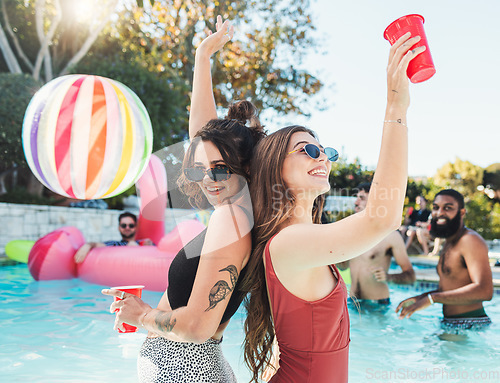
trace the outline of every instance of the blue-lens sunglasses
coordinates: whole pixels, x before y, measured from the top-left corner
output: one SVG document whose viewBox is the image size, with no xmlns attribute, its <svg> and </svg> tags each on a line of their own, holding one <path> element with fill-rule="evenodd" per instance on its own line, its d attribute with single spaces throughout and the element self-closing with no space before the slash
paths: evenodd
<svg viewBox="0 0 500 383">
<path fill-rule="evenodd" d="M 321 152 L 323 151 L 326 155 L 329 161 L 334 162 L 338 159 L 339 155 L 336 149 L 335 149 L 331 147 L 327 147 L 322 150 L 317 145 L 309 143 L 310 144 L 307 144 L 301 148 L 292 151 L 287 154 L 291 154 L 298 151 L 301 152 L 305 152 L 310 158 L 315 159 L 319 158 Z"/>
</svg>

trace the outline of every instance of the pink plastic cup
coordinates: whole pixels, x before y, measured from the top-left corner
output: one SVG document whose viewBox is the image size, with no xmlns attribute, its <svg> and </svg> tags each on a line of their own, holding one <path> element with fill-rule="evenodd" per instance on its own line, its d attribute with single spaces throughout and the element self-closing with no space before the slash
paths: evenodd
<svg viewBox="0 0 500 383">
<path fill-rule="evenodd" d="M 111 287 L 111 289 L 122 291 L 135 295 L 141 298 L 142 294 L 142 290 L 145 286 L 140 285 L 136 285 L 134 286 L 125 286 Z M 125 327 L 125 331 L 117 330 L 121 333 L 130 333 L 135 332 L 137 331 L 137 327 L 124 323 L 123 324 L 124 329 Z M 119 301 L 122 299 L 118 297 L 113 297 L 115 301 Z"/>
<path fill-rule="evenodd" d="M 411 14 L 399 18 L 390 24 L 384 31 L 384 37 L 392 45 L 403 35 L 408 32 L 411 32 L 411 37 L 420 36 L 421 40 L 409 49 L 413 49 L 425 45 L 427 49 L 412 60 L 410 62 L 407 71 L 408 77 L 412 83 L 418 83 L 427 80 L 435 74 L 436 72 L 423 26 L 424 20 L 423 16 L 416 14 Z"/>
</svg>

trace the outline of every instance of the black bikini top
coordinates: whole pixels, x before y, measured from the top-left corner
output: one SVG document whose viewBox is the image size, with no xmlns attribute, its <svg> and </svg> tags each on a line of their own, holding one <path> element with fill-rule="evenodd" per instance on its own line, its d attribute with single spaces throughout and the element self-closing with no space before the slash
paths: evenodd
<svg viewBox="0 0 500 383">
<path fill-rule="evenodd" d="M 173 310 L 186 306 L 190 297 L 195 279 L 207 230 L 206 229 L 182 248 L 173 260 L 169 268 L 167 293 L 170 305 Z M 226 322 L 234 315 L 245 296 L 240 290 L 240 283 L 246 273 L 246 265 L 241 271 L 235 287 L 221 320 L 221 324 Z M 207 308 L 209 304 L 207 295 Z"/>
</svg>

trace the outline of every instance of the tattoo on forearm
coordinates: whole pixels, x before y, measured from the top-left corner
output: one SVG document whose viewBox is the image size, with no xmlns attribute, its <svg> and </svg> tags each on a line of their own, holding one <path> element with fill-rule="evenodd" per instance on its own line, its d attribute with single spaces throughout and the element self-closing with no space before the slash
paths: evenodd
<svg viewBox="0 0 500 383">
<path fill-rule="evenodd" d="M 165 312 L 161 313 L 161 312 L 156 315 L 155 319 L 155 324 L 158 330 L 162 331 L 163 332 L 171 332 L 173 329 L 176 323 L 176 319 L 172 317 L 173 312 Z"/>
<path fill-rule="evenodd" d="M 399 93 L 397 91 L 393 89 L 392 92 Z"/>
<path fill-rule="evenodd" d="M 234 289 L 238 278 L 238 273 L 237 269 L 234 265 L 230 265 L 225 268 L 219 270 L 219 272 L 226 271 L 230 273 L 230 278 L 231 286 L 224 280 L 219 280 L 212 288 L 209 294 L 209 307 L 204 311 L 208 311 L 216 307 L 218 303 L 225 299 L 225 297 L 231 293 Z"/>
</svg>

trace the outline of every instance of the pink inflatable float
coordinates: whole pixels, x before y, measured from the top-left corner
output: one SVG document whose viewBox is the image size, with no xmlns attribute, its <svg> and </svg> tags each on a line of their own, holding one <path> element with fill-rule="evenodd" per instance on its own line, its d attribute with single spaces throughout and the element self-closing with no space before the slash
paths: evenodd
<svg viewBox="0 0 500 383">
<path fill-rule="evenodd" d="M 64 227 L 54 231 L 39 239 L 31 249 L 28 260 L 28 267 L 35 280 L 69 279 L 77 277 L 87 282 L 105 286 L 128 285 L 144 285 L 146 290 L 157 291 L 164 291 L 167 286 L 168 269 L 177 252 L 188 242 L 204 230 L 205 226 L 196 219 L 181 222 L 168 234 L 164 235 L 164 215 L 167 198 L 166 174 L 162 162 L 152 154 L 148 167 L 137 184 L 141 199 L 141 205 L 138 223 L 138 239 L 149 238 L 159 246 L 137 246 L 103 247 L 92 249 L 81 264 L 74 264 L 74 254 L 85 242 L 82 234 L 76 227 Z"/>
<path fill-rule="evenodd" d="M 183 246 L 187 238 L 192 239 L 206 228 L 197 220 L 182 221 L 171 233 L 164 236 L 161 240 L 171 245 L 167 247 L 143 246 L 104 247 L 92 249 L 82 263 L 77 265 L 77 276 L 84 281 L 105 286 L 132 285 L 144 285 L 146 290 L 157 291 L 165 291 L 168 284 L 167 278 L 169 266 L 177 253 Z"/>
<path fill-rule="evenodd" d="M 48 234 L 36 241 L 29 254 L 28 263 L 28 267 L 31 274 L 35 280 L 70 279 L 76 277 L 76 266 L 73 257 L 76 252 L 85 242 L 84 238 L 80 231 L 74 227 L 63 227 Z"/>
</svg>

